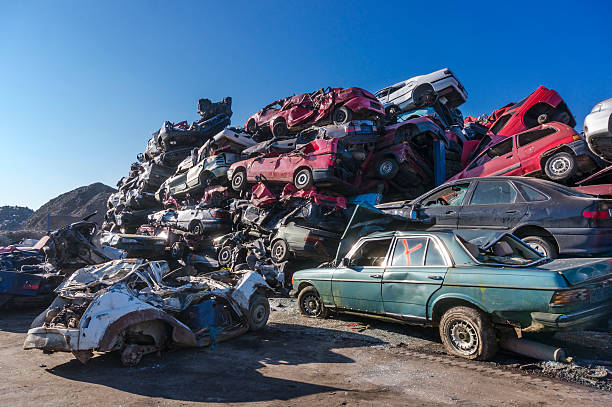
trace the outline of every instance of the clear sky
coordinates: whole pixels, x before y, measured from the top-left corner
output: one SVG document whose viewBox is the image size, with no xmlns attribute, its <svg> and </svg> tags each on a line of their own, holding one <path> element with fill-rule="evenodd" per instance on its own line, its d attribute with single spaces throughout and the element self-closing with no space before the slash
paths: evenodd
<svg viewBox="0 0 612 407">
<path fill-rule="evenodd" d="M 143 151 L 150 134 L 165 121 L 197 120 L 197 99 L 233 96 L 233 125 L 243 125 L 246 118 L 271 101 L 289 95 L 331 86 L 358 86 L 374 91 L 399 81 L 445 67 L 451 68 L 469 91 L 468 101 L 461 109 L 465 115 L 479 115 L 524 97 L 541 84 L 559 91 L 574 114 L 581 130 L 584 117 L 595 103 L 612 95 L 612 1 L 445 2 L 441 1 L 320 1 L 291 2 L 245 1 L 12 1 L 0 1 L 0 205 L 26 205 L 35 209 L 54 196 L 77 187 L 99 181 L 112 186 L 126 174 L 137 153 Z"/>
</svg>

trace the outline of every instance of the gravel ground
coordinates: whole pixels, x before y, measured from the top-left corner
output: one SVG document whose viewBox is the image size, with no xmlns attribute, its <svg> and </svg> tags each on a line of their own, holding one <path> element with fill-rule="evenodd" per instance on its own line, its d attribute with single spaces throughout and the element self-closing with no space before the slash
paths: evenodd
<svg viewBox="0 0 612 407">
<path fill-rule="evenodd" d="M 473 362 L 445 355 L 435 329 L 388 323 L 353 315 L 344 315 L 324 320 L 309 319 L 299 316 L 294 299 L 273 298 L 270 323 L 263 331 L 246 335 L 208 349 L 183 349 L 145 357 L 139 366 L 131 368 L 121 367 L 115 354 L 96 355 L 87 365 L 82 365 L 67 353 L 45 355 L 38 351 L 22 351 L 21 346 L 29 324 L 38 311 L 4 311 L 0 316 L 0 405 L 80 406 L 85 405 L 157 406 L 202 404 L 213 405 L 299 406 L 421 406 L 430 405 L 453 406 L 534 406 L 579 405 L 583 407 L 612 405 L 612 393 L 591 387 L 560 379 L 559 366 L 539 363 L 503 352 L 492 362 Z M 602 335 L 586 340 L 580 334 L 552 340 L 575 345 L 571 350 L 591 359 L 609 356 L 610 337 Z M 607 348 L 600 352 L 601 341 L 607 341 Z M 596 383 L 603 383 L 602 379 L 592 378 Z"/>
</svg>

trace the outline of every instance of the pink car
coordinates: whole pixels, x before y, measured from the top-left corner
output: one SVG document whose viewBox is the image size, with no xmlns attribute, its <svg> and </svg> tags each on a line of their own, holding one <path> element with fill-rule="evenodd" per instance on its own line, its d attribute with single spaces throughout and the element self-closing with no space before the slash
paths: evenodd
<svg viewBox="0 0 612 407">
<path fill-rule="evenodd" d="M 502 141 L 490 147 L 481 153 L 462 171 L 449 180 L 475 177 L 498 176 L 535 176 L 544 175 L 551 180 L 561 182 L 567 182 L 579 173 L 586 174 L 593 172 L 596 168 L 596 164 L 589 154 L 585 141 L 570 126 L 557 122 L 553 122 L 538 126 L 506 138 Z"/>
<path fill-rule="evenodd" d="M 260 178 L 270 183 L 293 183 L 297 189 L 305 189 L 313 185 L 324 186 L 337 186 L 352 187 L 352 183 L 358 171 L 358 166 L 348 151 L 339 144 L 339 139 L 317 139 L 296 150 L 286 154 L 280 154 L 276 151 L 253 158 L 237 162 L 231 165 L 227 173 L 233 190 L 240 191 L 246 189 L 248 183 L 255 183 Z"/>
<path fill-rule="evenodd" d="M 285 138 L 290 132 L 294 133 L 315 124 L 322 125 L 330 123 L 339 124 L 344 124 L 354 119 L 374 119 L 378 117 L 384 117 L 385 113 L 383 107 L 374 95 L 363 89 L 355 87 L 347 88 L 322 89 L 312 93 L 307 93 L 281 99 L 270 104 L 249 118 L 245 125 L 246 132 L 252 134 L 262 131 L 266 133 L 270 132 L 275 138 Z"/>
</svg>

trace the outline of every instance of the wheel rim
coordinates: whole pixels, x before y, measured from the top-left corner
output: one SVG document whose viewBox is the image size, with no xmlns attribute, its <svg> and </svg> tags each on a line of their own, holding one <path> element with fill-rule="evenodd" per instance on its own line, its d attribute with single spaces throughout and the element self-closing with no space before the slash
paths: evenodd
<svg viewBox="0 0 612 407">
<path fill-rule="evenodd" d="M 275 244 L 273 252 L 273 256 L 276 261 L 281 260 L 283 257 L 284 259 L 285 252 L 285 248 L 283 244 L 281 243 L 277 243 L 279 244 Z"/>
<path fill-rule="evenodd" d="M 316 317 L 316 316 L 320 315 L 322 307 L 321 301 L 319 297 L 313 294 L 309 294 L 303 298 L 302 303 L 302 307 L 307 315 Z"/>
<path fill-rule="evenodd" d="M 201 228 L 199 224 L 196 224 L 194 227 L 194 233 L 198 235 L 202 233 Z"/>
<path fill-rule="evenodd" d="M 559 176 L 563 175 L 568 172 L 571 166 L 571 163 L 568 157 L 557 157 L 549 163 L 549 168 L 552 174 Z"/>
<path fill-rule="evenodd" d="M 219 258 L 220 256 L 220 261 L 224 263 L 228 263 L 230 259 L 231 255 L 231 250 L 227 249 L 222 249 Z"/>
<path fill-rule="evenodd" d="M 460 319 L 452 320 L 447 331 L 447 337 L 450 343 L 456 351 L 464 355 L 470 355 L 477 351 L 479 342 L 477 331 L 473 324 L 469 321 Z"/>
<path fill-rule="evenodd" d="M 241 186 L 243 182 L 243 178 L 242 173 L 239 173 L 235 175 L 232 180 L 232 185 L 236 188 L 240 187 Z"/>
<path fill-rule="evenodd" d="M 392 173 L 393 169 L 393 164 L 392 162 L 387 160 L 388 161 L 384 161 L 380 166 L 380 174 L 383 176 L 388 176 Z"/>
<path fill-rule="evenodd" d="M 301 172 L 296 178 L 296 185 L 299 186 L 306 185 L 308 181 L 309 178 L 307 173 L 303 172 Z"/>
<path fill-rule="evenodd" d="M 262 323 L 265 317 L 266 313 L 266 309 L 264 305 L 262 304 L 257 304 L 253 309 L 251 315 L 251 320 L 256 324 L 254 325 L 258 325 Z"/>
<path fill-rule="evenodd" d="M 528 242 L 527 244 L 533 249 L 538 252 L 544 256 L 549 257 L 549 255 L 543 245 L 540 244 L 536 242 Z"/>
</svg>

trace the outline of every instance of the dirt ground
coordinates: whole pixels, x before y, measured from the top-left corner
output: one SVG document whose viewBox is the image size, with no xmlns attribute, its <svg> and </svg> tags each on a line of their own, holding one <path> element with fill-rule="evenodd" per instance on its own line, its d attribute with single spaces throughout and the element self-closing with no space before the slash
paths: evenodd
<svg viewBox="0 0 612 407">
<path fill-rule="evenodd" d="M 294 299 L 272 299 L 273 310 L 267 328 L 206 349 L 182 349 L 158 355 L 149 355 L 135 368 L 123 368 L 114 354 L 98 355 L 85 366 L 68 354 L 45 355 L 38 351 L 22 351 L 24 335 L 37 310 L 0 312 L 0 406 L 51 405 L 169 406 L 205 403 L 212 405 L 306 406 L 423 406 L 427 405 L 452 406 L 612 406 L 612 392 L 543 376 L 546 372 L 540 368 L 525 370 L 518 368 L 534 361 L 503 352 L 492 362 L 470 362 L 445 355 L 437 333 L 433 329 L 385 323 L 349 314 L 325 320 L 304 319 L 297 312 Z M 612 356 L 612 350 L 599 342 L 592 343 L 577 335 L 558 338 L 584 358 L 597 359 Z"/>
</svg>

